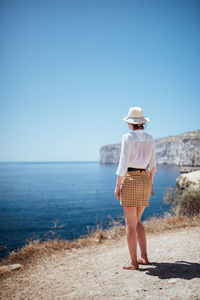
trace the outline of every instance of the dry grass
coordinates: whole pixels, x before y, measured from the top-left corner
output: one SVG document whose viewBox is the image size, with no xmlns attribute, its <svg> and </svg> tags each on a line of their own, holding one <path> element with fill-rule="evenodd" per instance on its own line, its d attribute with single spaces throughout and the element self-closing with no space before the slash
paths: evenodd
<svg viewBox="0 0 200 300">
<path fill-rule="evenodd" d="M 190 216 L 185 216 L 177 214 L 176 215 L 172 215 L 169 213 L 165 213 L 164 217 L 152 217 L 149 219 L 143 222 L 144 225 L 147 233 L 159 233 L 164 231 L 177 229 L 181 228 L 192 227 L 200 227 L 200 215 Z"/>
<path fill-rule="evenodd" d="M 6 265 L 16 263 L 21 263 L 26 264 L 32 262 L 36 258 L 40 256 L 49 255 L 55 251 L 70 250 L 74 248 L 79 248 L 101 243 L 110 240 L 115 240 L 119 239 L 126 234 L 125 231 L 125 226 L 121 224 L 124 217 L 122 216 L 118 221 L 111 219 L 110 222 L 110 227 L 106 230 L 102 230 L 102 225 L 98 225 L 96 230 L 89 231 L 87 236 L 83 236 L 79 238 L 72 241 L 69 241 L 58 238 L 53 239 L 49 239 L 43 242 L 38 238 L 30 239 L 26 245 L 16 252 L 14 251 L 10 252 L 8 258 L 4 259 L 0 264 L 1 265 Z M 153 233 L 151 234 L 159 233 L 164 231 L 187 227 L 193 227 L 200 226 L 200 215 L 188 217 L 189 216 L 172 215 L 167 213 L 162 217 L 152 217 L 144 221 L 143 223 L 145 227 L 146 233 Z"/>
</svg>

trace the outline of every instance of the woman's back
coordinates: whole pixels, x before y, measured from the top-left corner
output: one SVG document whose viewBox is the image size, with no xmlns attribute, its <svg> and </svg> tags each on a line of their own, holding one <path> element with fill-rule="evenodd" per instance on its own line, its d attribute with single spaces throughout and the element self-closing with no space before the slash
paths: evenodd
<svg viewBox="0 0 200 300">
<path fill-rule="evenodd" d="M 146 132 L 142 129 L 138 129 L 140 130 L 132 130 L 129 132 L 123 135 L 122 139 L 120 159 L 117 171 L 116 172 L 117 175 L 124 176 L 126 172 L 128 167 L 139 168 L 147 168 L 148 164 L 149 164 L 150 171 L 154 165 L 154 167 L 156 166 L 155 157 L 155 142 L 152 136 Z"/>
</svg>

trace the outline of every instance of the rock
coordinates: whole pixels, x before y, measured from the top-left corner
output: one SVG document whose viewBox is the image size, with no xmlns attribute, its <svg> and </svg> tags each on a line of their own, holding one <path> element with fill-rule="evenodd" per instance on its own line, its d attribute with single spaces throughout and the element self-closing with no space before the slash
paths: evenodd
<svg viewBox="0 0 200 300">
<path fill-rule="evenodd" d="M 200 169 L 200 130 L 196 130 L 198 131 L 193 131 L 184 133 L 176 136 L 171 136 L 155 140 L 156 144 L 156 158 L 157 164 L 170 164 L 168 165 L 174 164 L 180 166 L 180 172 L 190 172 L 196 169 Z"/>
<path fill-rule="evenodd" d="M 119 160 L 121 149 L 121 144 L 110 144 L 112 145 L 108 145 L 101 147 L 100 152 L 100 163 L 105 164 L 117 164 Z"/>
<path fill-rule="evenodd" d="M 4 273 L 8 272 L 21 268 L 21 265 L 19 264 L 14 264 L 12 265 L 0 266 L 0 273 Z"/>
<path fill-rule="evenodd" d="M 156 160 L 157 164 L 176 165 L 180 166 L 180 172 L 189 172 L 195 170 L 200 169 L 200 130 L 195 131 L 187 132 L 179 135 L 166 137 L 164 138 L 155 139 L 156 151 Z M 121 144 L 112 144 L 101 147 L 100 152 L 100 163 L 107 164 L 117 164 L 119 161 L 121 149 Z"/>
<path fill-rule="evenodd" d="M 199 215 L 200 213 L 200 199 L 199 195 L 200 183 L 200 171 L 194 171 L 196 172 L 192 172 L 185 174 L 181 174 L 176 181 L 176 185 L 175 192 L 176 195 L 173 200 L 173 210 L 176 214 L 181 215 L 185 215 L 190 216 Z"/>
<path fill-rule="evenodd" d="M 172 278 L 168 280 L 168 283 L 173 284 L 175 284 L 177 281 L 177 279 Z"/>
<path fill-rule="evenodd" d="M 199 187 L 200 183 L 200 170 L 199 170 L 185 174 L 180 175 L 176 181 L 176 187 L 179 189 L 177 190 L 182 190 L 189 187 L 195 189 Z"/>
<path fill-rule="evenodd" d="M 195 171 L 200 169 L 200 167 L 198 166 L 181 166 L 180 169 L 180 173 L 186 173 Z"/>
</svg>

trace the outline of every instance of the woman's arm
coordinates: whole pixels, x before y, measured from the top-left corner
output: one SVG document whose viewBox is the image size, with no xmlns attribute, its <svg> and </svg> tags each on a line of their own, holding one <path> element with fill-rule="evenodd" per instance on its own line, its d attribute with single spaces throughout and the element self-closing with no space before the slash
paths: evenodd
<svg viewBox="0 0 200 300">
<path fill-rule="evenodd" d="M 151 158 L 149 162 L 150 172 L 150 178 L 152 185 L 152 189 L 151 194 L 155 194 L 153 192 L 153 186 L 154 174 L 156 170 L 156 164 L 155 149 L 155 141 L 153 141 L 153 146 L 151 156 Z"/>
<path fill-rule="evenodd" d="M 155 171 L 155 167 L 153 167 L 150 173 L 150 179 L 153 186 L 154 175 Z"/>
<path fill-rule="evenodd" d="M 120 157 L 118 167 L 116 172 L 117 178 L 117 180 L 114 194 L 117 199 L 120 200 L 120 186 L 122 179 L 125 175 L 127 170 L 128 153 L 129 149 L 127 139 L 125 134 L 122 138 L 121 149 Z"/>
<path fill-rule="evenodd" d="M 153 184 L 155 169 L 155 167 L 153 167 L 150 173 L 150 178 L 152 186 L 151 190 L 151 194 L 154 194 L 153 189 Z"/>
<path fill-rule="evenodd" d="M 126 174 L 127 168 L 127 167 L 129 152 L 128 140 L 126 136 L 127 135 L 123 135 L 121 145 L 121 151 L 119 161 L 118 167 L 116 173 L 116 175 L 120 176 L 124 176 Z"/>
<path fill-rule="evenodd" d="M 123 176 L 117 176 L 117 178 L 115 190 L 115 196 L 119 201 L 120 199 L 120 185 L 123 178 Z"/>
</svg>

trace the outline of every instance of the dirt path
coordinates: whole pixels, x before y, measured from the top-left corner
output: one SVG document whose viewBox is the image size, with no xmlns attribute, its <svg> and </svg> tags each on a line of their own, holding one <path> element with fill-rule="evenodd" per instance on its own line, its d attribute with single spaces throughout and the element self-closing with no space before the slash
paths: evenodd
<svg viewBox="0 0 200 300">
<path fill-rule="evenodd" d="M 147 238 L 149 258 L 151 265 L 140 265 L 139 270 L 123 270 L 122 266 L 129 260 L 128 248 L 125 235 L 118 241 L 107 241 L 102 244 L 90 247 L 86 247 L 81 249 L 65 250 L 39 260 L 32 264 L 10 273 L 2 278 L 0 291 L 1 299 L 43 299 L 47 300 L 56 299 L 88 299 L 118 299 L 122 300 L 145 299 L 192 299 L 190 300 L 200 299 L 200 227 L 192 227 L 184 229 L 169 231 L 158 234 L 148 234 Z"/>
</svg>

